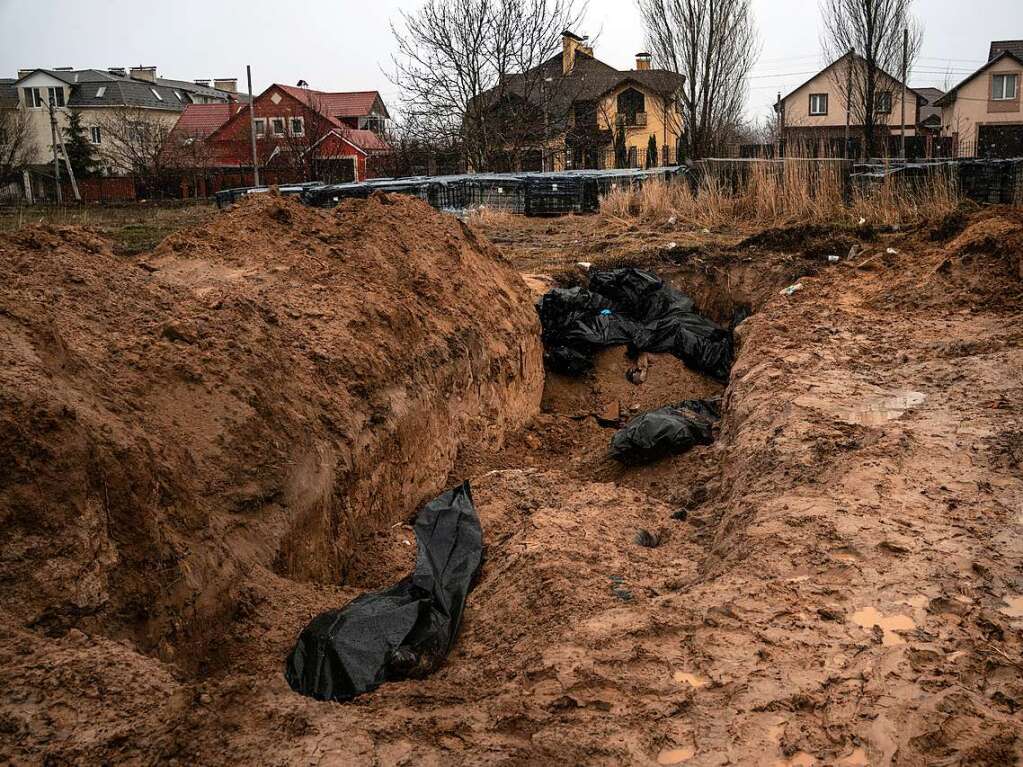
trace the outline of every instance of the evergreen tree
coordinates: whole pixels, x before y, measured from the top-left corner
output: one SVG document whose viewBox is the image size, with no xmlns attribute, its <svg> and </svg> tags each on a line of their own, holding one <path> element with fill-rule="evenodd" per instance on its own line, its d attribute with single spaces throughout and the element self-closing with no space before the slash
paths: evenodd
<svg viewBox="0 0 1023 767">
<path fill-rule="evenodd" d="M 69 117 L 69 124 L 64 130 L 64 142 L 70 164 L 77 178 L 84 178 L 92 175 L 96 160 L 94 153 L 94 147 L 86 134 L 85 128 L 81 125 L 81 113 L 77 110 L 71 110 Z"/>
<path fill-rule="evenodd" d="M 647 162 L 646 164 L 648 168 L 657 166 L 658 162 L 657 153 L 657 144 L 655 135 L 651 134 L 649 137 L 647 149 Z"/>
</svg>

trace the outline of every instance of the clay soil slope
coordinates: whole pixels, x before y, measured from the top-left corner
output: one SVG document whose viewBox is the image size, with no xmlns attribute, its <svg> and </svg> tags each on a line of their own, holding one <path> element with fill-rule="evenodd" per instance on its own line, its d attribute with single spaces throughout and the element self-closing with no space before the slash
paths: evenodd
<svg viewBox="0 0 1023 767">
<path fill-rule="evenodd" d="M 380 197 L 324 212 L 270 195 L 247 203 L 190 232 L 174 235 L 140 261 L 113 256 L 109 241 L 80 228 L 28 228 L 0 239 L 0 586 L 5 641 L 14 629 L 35 637 L 62 637 L 73 629 L 115 644 L 106 665 L 140 664 L 128 686 L 172 673 L 207 673 L 230 651 L 222 642 L 245 603 L 248 583 L 270 577 L 338 585 L 348 577 L 354 550 L 362 536 L 408 518 L 418 504 L 438 493 L 463 441 L 498 446 L 506 432 L 533 416 L 543 384 L 537 323 L 529 292 L 499 254 L 457 221 L 408 198 Z M 74 717 L 56 728 L 80 726 Z"/>
</svg>

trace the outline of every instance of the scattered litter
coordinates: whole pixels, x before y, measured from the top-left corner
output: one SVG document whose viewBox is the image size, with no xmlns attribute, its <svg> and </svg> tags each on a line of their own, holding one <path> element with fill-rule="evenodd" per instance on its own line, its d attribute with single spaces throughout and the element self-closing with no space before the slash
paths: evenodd
<svg viewBox="0 0 1023 767">
<path fill-rule="evenodd" d="M 794 284 L 787 287 L 780 291 L 780 295 L 790 296 L 803 288 L 802 282 L 799 282 Z"/>
<path fill-rule="evenodd" d="M 673 215 L 669 218 L 667 223 L 670 225 L 675 225 L 677 221 L 677 217 Z"/>
<path fill-rule="evenodd" d="M 866 219 L 864 217 L 860 217 L 859 222 L 858 220 L 858 225 L 862 226 L 863 225 L 866 223 Z"/>
<path fill-rule="evenodd" d="M 427 503 L 416 517 L 417 559 L 414 572 L 386 590 L 363 594 L 341 608 L 320 614 L 305 627 L 287 660 L 285 678 L 296 692 L 321 700 L 344 701 L 371 690 L 385 682 L 424 676 L 437 668 L 445 658 L 457 635 L 466 598 L 475 583 L 483 557 L 482 531 L 467 481 Z"/>
<path fill-rule="evenodd" d="M 698 444 L 711 444 L 713 440 L 713 427 L 719 420 L 719 399 L 706 400 L 688 400 L 639 415 L 633 419 L 623 428 L 616 432 L 611 441 L 610 456 L 625 464 L 649 463 L 666 455 L 681 453 Z"/>
<path fill-rule="evenodd" d="M 857 244 L 853 244 L 850 249 L 848 256 L 848 259 L 854 259 L 857 255 L 859 253 Z"/>
<path fill-rule="evenodd" d="M 672 241 L 667 244 L 666 249 L 670 251 L 676 249 L 678 246 L 676 242 Z"/>
<path fill-rule="evenodd" d="M 537 306 L 543 330 L 547 366 L 556 372 L 577 376 L 592 367 L 592 354 L 598 348 L 628 344 L 633 351 L 666 352 L 678 357 L 690 368 L 721 380 L 727 380 L 733 353 L 732 333 L 698 314 L 691 299 L 667 284 L 654 274 L 633 268 L 590 272 L 589 287 L 555 288 L 542 297 Z"/>
<path fill-rule="evenodd" d="M 829 255 L 828 254 L 827 259 L 830 263 L 835 263 L 839 261 L 840 257 L 837 255 Z"/>
<path fill-rule="evenodd" d="M 635 385 L 640 385 L 645 382 L 650 364 L 650 356 L 645 352 L 640 352 L 635 361 L 626 372 L 626 378 Z"/>
<path fill-rule="evenodd" d="M 898 253 L 899 252 L 895 249 L 890 247 L 886 249 L 886 253 L 889 255 L 897 255 Z"/>
<path fill-rule="evenodd" d="M 592 262 L 578 262 L 577 265 L 585 270 L 589 270 L 592 266 Z"/>
<path fill-rule="evenodd" d="M 707 234 L 709 235 L 711 233 L 709 229 L 708 228 L 704 228 L 701 230 L 703 234 Z"/>
</svg>

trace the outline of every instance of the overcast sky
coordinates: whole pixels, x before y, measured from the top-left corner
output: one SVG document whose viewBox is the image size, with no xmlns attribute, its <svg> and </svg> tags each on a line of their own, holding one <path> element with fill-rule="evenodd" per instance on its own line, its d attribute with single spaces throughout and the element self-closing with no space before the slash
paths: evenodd
<svg viewBox="0 0 1023 767">
<path fill-rule="evenodd" d="M 386 77 L 394 44 L 389 22 L 398 20 L 400 10 L 413 10 L 420 0 L 253 0 L 241 1 L 189 0 L 158 2 L 115 0 L 0 0 L 0 77 L 15 77 L 19 68 L 69 66 L 79 68 L 142 65 L 157 65 L 160 76 L 188 79 L 237 76 L 243 89 L 246 63 L 252 65 L 256 93 L 275 81 L 294 85 L 300 78 L 323 90 L 380 90 L 391 107 L 397 107 L 398 93 Z M 1023 39 L 1023 0 L 916 0 L 915 11 L 926 27 L 921 57 L 908 82 L 912 86 L 941 86 L 956 82 L 985 61 L 991 39 Z M 778 91 L 784 92 L 802 83 L 824 63 L 820 54 L 820 17 L 817 3 L 798 0 L 752 0 L 763 49 L 750 79 L 749 115 L 765 116 Z M 638 14 L 632 0 L 590 0 L 587 19 L 577 33 L 598 36 L 595 55 L 615 67 L 632 68 L 635 53 L 645 47 Z"/>
</svg>

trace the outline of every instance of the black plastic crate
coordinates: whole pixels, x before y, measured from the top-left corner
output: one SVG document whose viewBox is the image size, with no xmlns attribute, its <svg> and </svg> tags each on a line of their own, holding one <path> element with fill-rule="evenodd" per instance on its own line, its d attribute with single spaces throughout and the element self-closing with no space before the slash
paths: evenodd
<svg viewBox="0 0 1023 767">
<path fill-rule="evenodd" d="M 519 214 L 525 212 L 525 185 L 523 179 L 517 176 L 493 174 L 495 175 L 471 175 L 465 177 L 464 186 L 465 207 L 470 208 L 484 207 Z"/>
<path fill-rule="evenodd" d="M 557 215 L 583 212 L 583 194 L 584 186 L 582 180 L 579 176 L 545 174 L 527 175 L 524 180 L 525 194 L 525 213 L 530 216 Z"/>
</svg>

